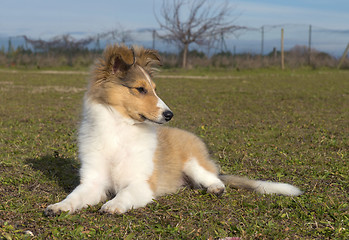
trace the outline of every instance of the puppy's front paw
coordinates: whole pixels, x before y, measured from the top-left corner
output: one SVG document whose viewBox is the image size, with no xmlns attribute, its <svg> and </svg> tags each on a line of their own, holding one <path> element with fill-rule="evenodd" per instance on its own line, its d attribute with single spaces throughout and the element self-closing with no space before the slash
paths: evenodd
<svg viewBox="0 0 349 240">
<path fill-rule="evenodd" d="M 127 210 L 123 205 L 114 200 L 110 200 L 103 205 L 100 210 L 101 213 L 118 214 L 122 214 L 126 212 Z"/>
<path fill-rule="evenodd" d="M 69 214 L 73 213 L 75 210 L 72 205 L 67 202 L 66 202 L 63 201 L 58 203 L 49 205 L 44 211 L 44 214 L 47 216 L 52 216 L 60 214 L 62 212 L 69 212 Z"/>
</svg>

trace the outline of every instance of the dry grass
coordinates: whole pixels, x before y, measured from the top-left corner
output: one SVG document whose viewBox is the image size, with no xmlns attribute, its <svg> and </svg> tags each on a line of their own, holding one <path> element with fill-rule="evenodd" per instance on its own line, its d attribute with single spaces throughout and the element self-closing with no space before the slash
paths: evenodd
<svg viewBox="0 0 349 240">
<path fill-rule="evenodd" d="M 9 73 L 0 72 L 0 238 L 11 239 L 168 239 L 213 239 L 227 237 L 238 237 L 245 239 L 349 239 L 348 205 L 349 95 L 349 73 L 345 71 L 252 71 L 248 72 L 216 71 L 198 71 L 184 72 L 176 70 L 164 72 L 172 77 L 180 74 L 181 78 L 156 78 L 159 94 L 176 114 L 170 125 L 189 130 L 202 137 L 207 144 L 213 157 L 220 163 L 222 171 L 257 178 L 288 182 L 298 186 L 306 192 L 301 197 L 288 197 L 261 195 L 241 190 L 229 189 L 222 198 L 217 198 L 198 190 L 184 189 L 173 195 L 163 197 L 144 208 L 131 211 L 123 215 L 103 215 L 97 212 L 100 206 L 91 207 L 73 215 L 62 214 L 56 217 L 48 218 L 43 215 L 43 209 L 49 204 L 62 199 L 78 184 L 78 173 L 79 163 L 77 156 L 76 133 L 86 76 L 79 74 L 42 74 L 24 71 Z M 190 74 L 205 76 L 223 76 L 219 78 L 190 79 L 185 76 Z M 224 78 L 233 75 L 237 78 Z M 32 89 L 45 89 L 36 92 Z"/>
</svg>

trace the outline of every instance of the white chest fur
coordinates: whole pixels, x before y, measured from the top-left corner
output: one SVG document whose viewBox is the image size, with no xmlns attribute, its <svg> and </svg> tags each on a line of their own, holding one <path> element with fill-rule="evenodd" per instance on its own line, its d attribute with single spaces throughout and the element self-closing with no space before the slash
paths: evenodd
<svg viewBox="0 0 349 240">
<path fill-rule="evenodd" d="M 157 144 L 157 130 L 156 126 L 148 124 L 139 124 L 126 119 L 113 109 L 111 109 L 105 106 L 87 101 L 85 101 L 84 114 L 79 134 L 79 144 L 80 158 L 82 162 L 81 174 L 81 178 L 88 177 L 105 178 L 109 186 L 113 187 L 117 190 L 126 186 L 132 181 L 143 181 L 148 179 L 151 175 L 153 171 L 153 159 Z"/>
</svg>

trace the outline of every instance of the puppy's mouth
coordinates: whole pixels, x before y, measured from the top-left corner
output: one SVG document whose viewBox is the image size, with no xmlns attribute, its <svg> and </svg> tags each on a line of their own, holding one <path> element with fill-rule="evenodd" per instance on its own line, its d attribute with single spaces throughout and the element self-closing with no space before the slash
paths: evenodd
<svg viewBox="0 0 349 240">
<path fill-rule="evenodd" d="M 148 118 L 142 114 L 139 114 L 140 118 L 144 121 L 147 121 L 152 123 L 159 124 L 159 125 L 163 124 L 163 122 L 159 122 Z"/>
</svg>

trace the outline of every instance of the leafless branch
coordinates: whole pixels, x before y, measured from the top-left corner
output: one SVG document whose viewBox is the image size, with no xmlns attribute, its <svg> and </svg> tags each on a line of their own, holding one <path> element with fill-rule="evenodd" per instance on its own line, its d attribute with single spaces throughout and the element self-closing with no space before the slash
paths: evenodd
<svg viewBox="0 0 349 240">
<path fill-rule="evenodd" d="M 232 7 L 231 7 L 226 0 L 223 4 L 207 0 L 174 0 L 170 1 L 164 1 L 160 13 L 161 20 L 156 14 L 155 16 L 161 28 L 165 33 L 159 35 L 160 38 L 168 42 L 178 44 L 184 52 L 182 67 L 186 67 L 186 53 L 190 44 L 195 43 L 199 45 L 209 45 L 216 41 L 224 34 L 230 34 L 236 31 L 245 28 L 232 24 L 235 20 Z"/>
<path fill-rule="evenodd" d="M 35 50 L 48 51 L 46 50 L 62 49 L 66 50 L 77 49 L 82 49 L 87 47 L 87 45 L 91 43 L 95 39 L 92 37 L 88 37 L 83 39 L 77 40 L 68 34 L 65 35 L 57 36 L 49 40 L 43 40 L 39 39 L 35 40 L 23 35 L 23 37 L 27 43 L 31 44 Z"/>
</svg>

